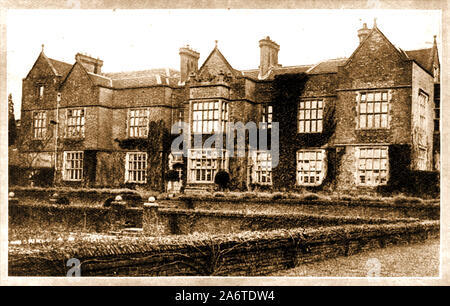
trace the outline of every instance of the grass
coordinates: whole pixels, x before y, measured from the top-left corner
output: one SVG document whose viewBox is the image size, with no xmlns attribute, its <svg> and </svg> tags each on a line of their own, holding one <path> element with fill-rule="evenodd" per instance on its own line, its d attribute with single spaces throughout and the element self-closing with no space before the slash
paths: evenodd
<svg viewBox="0 0 450 306">
<path fill-rule="evenodd" d="M 319 262 L 307 263 L 292 269 L 274 273 L 270 276 L 309 277 L 366 277 L 371 270 L 371 276 L 390 277 L 434 277 L 439 276 L 439 250 L 440 246 L 439 239 L 433 239 L 425 242 L 408 245 L 389 246 L 388 248 L 374 250 L 346 257 L 341 257 L 324 260 Z"/>
</svg>

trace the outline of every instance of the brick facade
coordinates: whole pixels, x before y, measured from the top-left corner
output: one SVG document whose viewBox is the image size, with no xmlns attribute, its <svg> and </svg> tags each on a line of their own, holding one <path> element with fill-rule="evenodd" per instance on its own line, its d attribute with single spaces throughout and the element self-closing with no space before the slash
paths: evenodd
<svg viewBox="0 0 450 306">
<path fill-rule="evenodd" d="M 166 190 L 165 174 L 174 164 L 169 164 L 170 144 L 175 135 L 170 135 L 171 126 L 180 120 L 189 124 L 189 142 L 193 144 L 194 135 L 199 129 L 203 132 L 202 143 L 225 122 L 261 123 L 269 108 L 273 122 L 279 122 L 279 165 L 271 171 L 269 184 L 264 178 L 265 187 L 277 189 L 307 188 L 320 189 L 356 189 L 363 182 L 369 182 L 371 188 L 387 182 L 378 174 L 385 166 L 388 182 L 391 161 L 386 165 L 387 156 L 369 159 L 361 171 L 360 148 L 370 148 L 368 154 L 381 154 L 386 147 L 388 156 L 392 146 L 404 145 L 410 148 L 410 164 L 402 165 L 411 170 L 434 170 L 439 151 L 433 142 L 435 87 L 438 83 L 439 65 L 436 43 L 429 49 L 404 51 L 395 47 L 376 26 L 359 30 L 360 44 L 349 58 L 324 61 L 314 65 L 284 67 L 277 63 L 279 46 L 268 37 L 260 41 L 261 55 L 259 69 L 239 71 L 233 68 L 216 46 L 199 69 L 198 64 L 199 53 L 186 46 L 180 49 L 180 72 L 170 69 L 161 69 L 116 73 L 101 72 L 102 61 L 78 53 L 73 65 L 47 58 L 43 51 L 23 82 L 22 139 L 33 137 L 33 111 L 46 111 L 46 123 L 49 139 L 38 150 L 23 144 L 21 148 L 22 154 L 38 151 L 47 154 L 47 165 L 35 163 L 34 167 L 54 167 L 55 150 L 57 154 L 57 183 L 76 186 L 115 187 L 138 185 L 143 189 Z M 223 165 L 218 160 L 202 161 L 189 155 L 175 162 L 182 164 L 183 187 L 192 189 L 213 187 L 213 175 L 225 164 L 231 178 L 231 189 L 244 189 L 262 187 L 255 171 L 259 164 L 254 164 L 246 149 L 245 156 L 229 158 Z M 82 174 L 79 178 L 70 168 L 77 167 L 64 152 L 82 152 Z M 84 134 L 72 138 L 68 133 L 70 122 L 78 129 L 84 129 Z M 145 161 L 131 159 L 130 152 L 145 152 Z M 419 93 L 424 93 L 428 99 L 425 108 L 420 108 Z M 74 109 L 82 109 L 80 117 L 72 120 L 68 118 Z M 58 137 L 55 141 L 55 122 L 58 129 Z M 40 86 L 44 86 L 44 94 L 40 97 Z M 62 96 L 58 105 L 58 92 Z M 134 179 L 127 181 L 131 174 Z"/>
</svg>

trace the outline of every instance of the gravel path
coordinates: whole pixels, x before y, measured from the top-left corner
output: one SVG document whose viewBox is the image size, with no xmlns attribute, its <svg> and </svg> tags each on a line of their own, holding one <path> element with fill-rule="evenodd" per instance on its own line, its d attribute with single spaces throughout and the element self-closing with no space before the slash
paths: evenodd
<svg viewBox="0 0 450 306">
<path fill-rule="evenodd" d="M 392 277 L 439 277 L 439 256 L 440 243 L 439 239 L 432 239 L 422 243 L 407 245 L 392 246 L 384 249 L 379 249 L 354 255 L 347 257 L 340 257 L 318 262 L 304 264 L 295 268 L 283 271 L 278 271 L 270 276 L 329 277 L 364 277 L 369 276 Z"/>
</svg>

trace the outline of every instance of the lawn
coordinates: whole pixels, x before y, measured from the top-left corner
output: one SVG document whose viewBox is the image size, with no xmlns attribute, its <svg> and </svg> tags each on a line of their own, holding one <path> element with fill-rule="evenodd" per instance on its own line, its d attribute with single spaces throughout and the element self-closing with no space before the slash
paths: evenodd
<svg viewBox="0 0 450 306">
<path fill-rule="evenodd" d="M 374 250 L 346 257 L 341 257 L 329 259 L 322 261 L 304 264 L 289 270 L 275 272 L 270 276 L 307 277 L 366 277 L 371 272 L 370 276 L 391 277 L 438 277 L 439 273 L 440 243 L 439 239 L 432 239 L 423 243 L 419 243 L 407 245 L 399 245 L 381 249 Z"/>
</svg>

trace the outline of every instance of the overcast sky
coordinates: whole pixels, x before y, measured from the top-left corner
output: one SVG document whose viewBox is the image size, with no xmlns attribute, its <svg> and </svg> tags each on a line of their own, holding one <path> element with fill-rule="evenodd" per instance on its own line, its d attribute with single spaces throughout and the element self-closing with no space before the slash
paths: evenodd
<svg viewBox="0 0 450 306">
<path fill-rule="evenodd" d="M 103 72 L 125 71 L 167 67 L 179 69 L 179 48 L 187 44 L 200 53 L 200 66 L 212 50 L 217 39 L 221 51 L 233 67 L 239 70 L 257 68 L 259 64 L 259 50 L 258 41 L 265 36 L 269 36 L 280 45 L 279 63 L 285 66 L 317 63 L 322 60 L 343 57 L 349 57 L 358 45 L 357 31 L 365 21 L 371 29 L 375 16 L 378 27 L 393 44 L 405 50 L 432 47 L 433 35 L 438 37 L 439 52 L 441 52 L 441 11 L 399 10 L 63 10 L 8 10 L 7 17 L 7 89 L 13 96 L 16 118 L 20 118 L 20 108 L 22 79 L 26 76 L 40 53 L 42 44 L 45 44 L 45 53 L 48 57 L 74 64 L 74 55 L 78 52 L 87 53 L 104 61 Z"/>
</svg>

